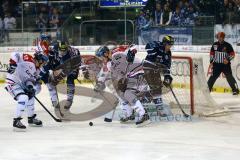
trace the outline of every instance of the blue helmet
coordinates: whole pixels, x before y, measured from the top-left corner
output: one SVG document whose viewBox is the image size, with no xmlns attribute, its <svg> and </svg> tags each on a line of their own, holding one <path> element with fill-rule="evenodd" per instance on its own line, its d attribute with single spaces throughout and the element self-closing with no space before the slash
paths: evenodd
<svg viewBox="0 0 240 160">
<path fill-rule="evenodd" d="M 99 57 L 103 57 L 105 53 L 109 51 L 109 48 L 106 46 L 102 46 L 104 47 L 100 47 L 96 52 L 96 56 Z"/>
<path fill-rule="evenodd" d="M 46 40 L 44 41 L 50 41 L 51 37 L 50 39 L 50 35 L 44 34 L 44 33 L 40 35 L 40 40 L 42 41 Z"/>
</svg>

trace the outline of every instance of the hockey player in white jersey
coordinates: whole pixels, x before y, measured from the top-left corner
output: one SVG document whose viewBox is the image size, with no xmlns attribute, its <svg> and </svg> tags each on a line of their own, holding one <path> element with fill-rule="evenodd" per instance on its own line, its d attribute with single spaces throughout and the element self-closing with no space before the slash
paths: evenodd
<svg viewBox="0 0 240 160">
<path fill-rule="evenodd" d="M 13 120 L 13 126 L 15 131 L 25 131 L 27 127 L 23 124 L 21 122 L 24 110 L 27 109 L 28 121 L 29 126 L 35 126 L 39 127 L 42 126 L 42 121 L 36 119 L 36 115 L 34 112 L 34 95 L 40 92 L 40 85 L 37 81 L 37 70 L 41 65 L 47 61 L 47 57 L 42 54 L 36 53 L 33 56 L 29 54 L 15 52 L 11 54 L 11 58 L 9 62 L 9 66 L 8 73 L 6 77 L 6 82 L 7 84 L 5 88 L 10 94 L 17 102 L 16 110 L 14 119 Z"/>
<path fill-rule="evenodd" d="M 142 91 L 147 87 L 144 81 L 143 76 L 143 70 L 141 62 L 138 58 L 134 60 L 135 55 L 137 51 L 134 46 L 121 46 L 116 48 L 111 51 L 105 46 L 98 50 L 97 56 L 102 58 L 107 62 L 107 66 L 108 70 L 111 74 L 111 77 L 114 87 L 120 98 L 124 103 L 122 103 L 121 107 L 123 114 L 120 120 L 121 122 L 125 122 L 129 120 L 134 120 L 133 109 L 139 114 L 139 118 L 136 122 L 136 125 L 143 125 L 149 123 L 149 117 L 141 103 L 138 98 L 137 93 Z"/>
</svg>

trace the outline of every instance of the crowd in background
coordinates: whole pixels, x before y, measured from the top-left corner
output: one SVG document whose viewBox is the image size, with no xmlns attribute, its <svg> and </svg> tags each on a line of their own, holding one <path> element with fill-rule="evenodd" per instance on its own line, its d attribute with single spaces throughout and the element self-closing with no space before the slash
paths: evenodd
<svg viewBox="0 0 240 160">
<path fill-rule="evenodd" d="M 137 31 L 145 30 L 151 27 L 172 26 L 191 26 L 202 25 L 199 17 L 210 16 L 214 17 L 214 23 L 221 24 L 231 24 L 240 23 L 240 0 L 148 0 L 146 6 L 140 9 L 139 14 L 135 20 Z M 22 28 L 21 21 L 22 13 L 24 16 L 24 24 L 36 29 L 34 31 L 44 32 L 49 30 L 58 31 L 59 27 L 64 24 L 64 22 L 70 15 L 74 8 L 78 8 L 83 7 L 89 5 L 84 2 L 78 3 L 59 3 L 47 3 L 50 1 L 43 1 L 44 3 L 36 3 L 35 5 L 26 3 L 22 3 L 22 0 L 0 0 L 0 43 L 4 41 L 9 41 L 9 31 Z M 95 3 L 95 9 L 99 8 L 98 3 Z M 103 13 L 103 9 L 100 9 L 101 12 L 96 13 L 96 15 Z"/>
<path fill-rule="evenodd" d="M 215 23 L 220 24 L 229 24 L 240 23 L 240 0 L 183 0 L 148 0 L 147 4 L 141 11 L 139 15 L 136 20 L 137 28 L 141 30 L 141 29 L 145 29 L 149 27 L 156 26 L 190 26 L 201 25 L 200 23 L 199 17 L 208 16 L 214 16 Z"/>
</svg>

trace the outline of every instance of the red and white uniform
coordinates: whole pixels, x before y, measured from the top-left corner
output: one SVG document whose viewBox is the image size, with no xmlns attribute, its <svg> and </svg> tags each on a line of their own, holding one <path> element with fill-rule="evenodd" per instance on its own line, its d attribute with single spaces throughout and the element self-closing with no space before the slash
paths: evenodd
<svg viewBox="0 0 240 160">
<path fill-rule="evenodd" d="M 25 83 L 28 81 L 34 82 L 36 81 L 37 71 L 33 57 L 29 54 L 15 52 L 13 53 L 12 54 L 10 60 L 10 64 L 17 64 L 17 67 L 14 73 L 12 74 L 8 73 L 6 79 L 7 84 L 21 83 Z"/>
<path fill-rule="evenodd" d="M 140 73 L 144 73 L 143 70 L 141 63 L 141 60 L 137 58 L 135 58 L 133 63 L 128 63 L 126 59 L 129 48 L 128 46 L 119 46 L 111 51 L 112 53 L 112 60 L 107 62 L 108 63 L 103 64 L 103 66 L 98 76 L 98 81 L 104 82 L 107 80 L 108 80 L 113 76 L 115 76 L 111 78 L 116 78 L 118 79 L 131 77 L 135 75 Z"/>
<path fill-rule="evenodd" d="M 36 85 L 37 71 L 34 60 L 32 56 L 28 54 L 16 52 L 15 52 L 11 54 L 10 62 L 11 64 L 15 63 L 17 66 L 16 70 L 12 74 L 8 73 L 6 77 L 6 82 L 7 84 L 5 88 L 16 101 L 18 102 L 15 117 L 21 117 L 25 108 L 27 108 L 29 117 L 33 116 L 34 112 L 34 98 L 29 99 L 24 90 L 25 89 L 27 85 L 32 85 L 35 89 L 37 93 L 40 92 L 40 85 Z"/>
<path fill-rule="evenodd" d="M 40 52 L 45 54 L 46 55 L 50 54 L 49 53 L 50 46 L 49 46 L 48 42 L 44 41 L 39 41 L 36 47 L 36 52 Z"/>
</svg>

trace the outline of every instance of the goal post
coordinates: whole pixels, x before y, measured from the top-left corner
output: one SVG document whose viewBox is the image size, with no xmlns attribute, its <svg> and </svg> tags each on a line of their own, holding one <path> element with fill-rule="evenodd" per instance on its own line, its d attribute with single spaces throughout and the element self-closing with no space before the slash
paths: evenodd
<svg viewBox="0 0 240 160">
<path fill-rule="evenodd" d="M 211 96 L 207 84 L 207 80 L 205 76 L 205 72 L 204 71 L 202 58 L 194 58 L 186 56 L 172 56 L 171 74 L 173 78 L 172 85 L 173 89 L 181 104 L 184 108 L 186 112 L 192 115 L 196 114 L 197 115 L 208 115 L 214 113 L 214 111 L 221 109 Z M 173 108 L 177 108 L 176 103 L 170 91 L 166 89 L 163 95 L 163 99 L 164 103 L 169 104 Z"/>
</svg>

